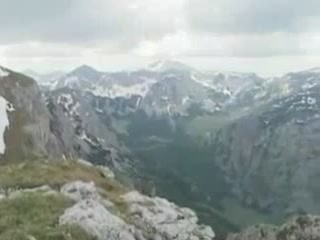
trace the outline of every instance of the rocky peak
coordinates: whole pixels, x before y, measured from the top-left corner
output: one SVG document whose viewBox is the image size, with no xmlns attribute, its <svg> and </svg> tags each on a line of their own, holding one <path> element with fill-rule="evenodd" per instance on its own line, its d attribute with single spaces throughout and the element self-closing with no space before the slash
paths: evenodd
<svg viewBox="0 0 320 240">
<path fill-rule="evenodd" d="M 95 79 L 100 76 L 101 73 L 97 70 L 90 66 L 86 65 L 81 65 L 70 73 L 70 75 L 74 75 L 79 76 L 86 78 L 90 80 L 91 79 Z"/>
<path fill-rule="evenodd" d="M 78 202 L 75 205 L 65 210 L 59 221 L 61 225 L 78 225 L 91 235 L 95 237 L 99 240 L 138 240 L 153 239 L 166 240 L 170 239 L 185 240 L 193 239 L 202 240 L 212 240 L 215 236 L 214 232 L 209 226 L 199 225 L 197 216 L 192 210 L 185 208 L 181 208 L 170 202 L 165 199 L 159 198 L 151 198 L 134 191 L 123 195 L 117 200 L 126 206 L 125 210 L 122 214 L 122 218 L 115 214 L 117 206 L 107 199 L 105 201 L 98 193 L 98 191 L 93 183 L 76 182 L 69 183 L 62 187 L 61 192 L 66 196 Z"/>
</svg>

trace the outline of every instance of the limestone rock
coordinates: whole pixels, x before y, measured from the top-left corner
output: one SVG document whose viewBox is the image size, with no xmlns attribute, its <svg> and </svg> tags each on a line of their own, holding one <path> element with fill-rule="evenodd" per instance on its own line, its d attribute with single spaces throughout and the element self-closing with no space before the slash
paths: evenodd
<svg viewBox="0 0 320 240">
<path fill-rule="evenodd" d="M 204 239 L 208 240 L 214 238 L 214 233 L 210 227 L 200 226 L 197 224 L 198 220 L 197 216 L 192 210 L 185 208 L 180 208 L 174 204 L 164 199 L 156 197 L 157 198 L 151 198 L 143 195 L 137 192 L 130 192 L 123 196 L 124 201 L 128 204 L 130 216 L 134 219 L 134 224 L 139 228 L 144 230 L 150 236 L 159 236 L 159 239 L 176 239 L 180 240 L 199 239 Z"/>
<path fill-rule="evenodd" d="M 91 199 L 99 201 L 101 197 L 99 195 L 94 183 L 93 182 L 87 183 L 80 181 L 75 181 L 77 182 L 72 182 L 65 185 L 61 188 L 61 193 L 64 195 L 77 202 L 87 199 Z"/>
<path fill-rule="evenodd" d="M 283 240 L 313 240 L 320 239 L 320 217 L 318 216 L 306 215 L 308 216 L 304 216 L 296 217 L 292 219 L 286 224 L 282 226 L 278 232 L 278 239 Z"/>
<path fill-rule="evenodd" d="M 169 240 L 173 239 L 180 240 L 209 240 L 213 239 L 215 235 L 210 227 L 198 225 L 198 219 L 196 215 L 192 210 L 185 208 L 181 208 L 170 202 L 165 199 L 159 198 L 151 198 L 134 191 L 121 196 L 120 198 L 126 206 L 120 217 L 125 216 L 123 219 L 116 215 L 113 210 L 117 210 L 115 205 L 109 208 L 104 202 L 108 200 L 102 198 L 99 194 L 94 184 L 77 181 L 78 182 L 69 183 L 62 187 L 61 193 L 77 202 L 73 207 L 66 209 L 59 222 L 62 225 L 76 225 L 82 228 L 91 235 L 95 237 L 99 240 L 143 240 L 147 239 L 162 240 Z"/>
<path fill-rule="evenodd" d="M 104 176 L 104 177 L 112 179 L 116 178 L 115 177 L 115 175 L 111 169 L 106 166 L 98 166 L 99 170 L 101 171 Z"/>
<path fill-rule="evenodd" d="M 227 240 L 316 240 L 320 239 L 320 217 L 309 215 L 301 216 L 293 218 L 286 223 L 280 227 L 278 227 L 267 225 L 260 225 L 248 228 L 240 233 L 236 234 L 232 234 L 227 237 Z"/>
<path fill-rule="evenodd" d="M 230 234 L 227 238 L 227 240 L 276 240 L 276 237 L 278 228 L 274 226 L 268 225 L 256 225 L 258 226 L 253 226 L 248 228 L 242 232 L 238 234 Z"/>
<path fill-rule="evenodd" d="M 134 228 L 125 223 L 123 220 L 109 212 L 100 202 L 90 199 L 88 200 L 82 200 L 72 207 L 66 210 L 60 218 L 59 223 L 62 225 L 77 225 L 79 226 L 92 236 L 97 237 L 98 240 L 135 240 L 134 233 Z"/>
</svg>

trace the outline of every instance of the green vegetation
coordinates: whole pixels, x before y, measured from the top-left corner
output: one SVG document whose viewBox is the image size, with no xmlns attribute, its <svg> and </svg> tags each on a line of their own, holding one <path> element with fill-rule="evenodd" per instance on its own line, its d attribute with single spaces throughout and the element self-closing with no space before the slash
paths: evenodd
<svg viewBox="0 0 320 240">
<path fill-rule="evenodd" d="M 36 160 L 32 161 L 27 161 L 20 163 L 4 165 L 0 169 L 0 188 L 5 189 L 14 188 L 12 189 L 27 188 L 33 188 L 45 185 L 48 185 L 58 190 L 63 185 L 69 182 L 80 180 L 85 182 L 89 182 L 93 181 L 99 187 L 109 193 L 117 194 L 118 195 L 125 192 L 124 187 L 112 179 L 106 179 L 98 168 L 83 165 L 71 160 L 65 161 L 45 161 Z"/>
<path fill-rule="evenodd" d="M 11 121 L 10 122 L 10 129 L 8 129 L 5 133 L 6 147 L 7 145 L 6 151 L 3 157 L 4 160 L 9 160 L 10 158 L 10 162 L 16 162 L 22 159 L 26 158 L 26 148 L 28 148 L 30 143 L 32 142 L 30 138 L 27 133 L 26 133 L 24 128 L 28 122 L 30 122 L 29 116 L 23 111 L 18 110 L 11 113 L 10 114 Z"/>
<path fill-rule="evenodd" d="M 74 203 L 57 192 L 56 194 L 45 194 L 41 191 L 32 193 L 24 193 L 11 198 L 7 198 L 0 201 L 0 240 L 7 240 L 96 240 L 89 236 L 82 230 L 74 226 L 59 226 L 58 223 L 59 218 L 67 208 L 71 207 Z M 80 180 L 86 182 L 94 182 L 102 196 L 107 198 L 115 204 L 114 212 L 125 219 L 126 215 L 126 206 L 119 196 L 126 192 L 125 188 L 114 180 L 105 177 L 99 168 L 81 164 L 75 161 L 46 161 L 35 160 L 16 163 L 0 166 L 0 190 L 35 188 L 40 186 L 47 185 L 58 190 L 66 183 Z"/>
<path fill-rule="evenodd" d="M 47 240 L 94 240 L 94 238 L 90 237 L 82 230 L 74 226 L 58 226 L 58 220 L 60 215 L 63 214 L 64 209 L 71 206 L 72 202 L 59 195 L 44 195 L 40 193 L 32 193 L 28 194 L 24 194 L 15 198 L 0 201 L 0 240 L 28 240 L 32 239 Z"/>
<path fill-rule="evenodd" d="M 226 218 L 230 221 L 236 223 L 242 228 L 244 228 L 253 225 L 257 223 L 263 223 L 278 224 L 282 223 L 280 216 L 276 216 L 268 214 L 265 214 L 257 211 L 252 208 L 249 208 L 242 205 L 237 201 L 235 199 L 227 198 L 223 200 L 223 206 L 224 208 L 223 213 Z"/>
<path fill-rule="evenodd" d="M 165 143 L 150 143 L 147 145 L 142 141 L 135 141 L 135 153 L 144 163 L 144 169 L 140 172 L 144 172 L 146 178 L 153 181 L 157 189 L 157 194 L 166 198 L 182 206 L 189 207 L 196 211 L 202 223 L 210 225 L 214 229 L 218 239 L 224 239 L 226 233 L 232 232 L 236 232 L 242 228 L 257 223 L 280 223 L 280 216 L 272 216 L 264 212 L 260 212 L 253 208 L 245 207 L 243 204 L 232 197 L 231 188 L 224 180 L 221 171 L 215 162 L 216 152 L 221 150 L 209 147 L 205 145 L 200 141 L 195 141 L 196 137 L 208 130 L 210 125 L 214 119 L 213 117 L 204 117 L 195 119 L 186 126 L 194 126 L 187 128 L 188 132 L 181 131 L 171 135 L 172 142 L 168 141 Z M 222 119 L 216 118 L 214 126 L 211 125 L 211 132 L 217 130 L 223 123 Z M 225 149 L 225 154 L 230 154 L 231 150 Z"/>
<path fill-rule="evenodd" d="M 228 122 L 229 124 L 230 119 L 228 119 L 224 116 L 198 116 L 200 117 L 196 117 L 190 121 L 187 121 L 185 128 L 186 132 L 192 136 L 196 137 L 198 136 L 202 136 L 202 137 L 208 132 L 213 132 L 220 129 L 226 125 Z"/>
</svg>

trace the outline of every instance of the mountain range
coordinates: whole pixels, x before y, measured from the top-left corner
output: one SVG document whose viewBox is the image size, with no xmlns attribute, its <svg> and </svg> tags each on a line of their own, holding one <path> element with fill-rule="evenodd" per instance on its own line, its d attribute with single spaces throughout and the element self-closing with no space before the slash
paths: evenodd
<svg viewBox="0 0 320 240">
<path fill-rule="evenodd" d="M 320 69 L 316 68 L 287 74 L 277 78 L 264 78 L 252 73 L 200 71 L 182 63 L 170 61 L 159 61 L 139 70 L 124 72 L 103 72 L 84 65 L 68 73 L 41 75 L 28 71 L 25 76 L 0 66 L 0 114 L 0 156 L 0 160 L 9 161 L 39 157 L 58 158 L 82 158 L 95 164 L 109 166 L 126 183 L 150 195 L 156 194 L 197 211 L 201 221 L 212 226 L 218 236 L 223 236 L 228 232 L 236 231 L 255 223 L 282 223 L 288 216 L 304 213 L 320 214 L 319 202 L 320 198 L 317 182 L 320 177 L 319 150 L 320 134 Z"/>
</svg>

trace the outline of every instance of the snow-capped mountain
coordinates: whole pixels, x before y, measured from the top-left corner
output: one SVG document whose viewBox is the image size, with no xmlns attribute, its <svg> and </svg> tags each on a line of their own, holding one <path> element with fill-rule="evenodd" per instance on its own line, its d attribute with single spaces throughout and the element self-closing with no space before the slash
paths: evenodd
<svg viewBox="0 0 320 240">
<path fill-rule="evenodd" d="M 219 218 L 231 225 L 241 224 L 225 211 L 225 199 L 232 197 L 232 201 L 244 211 L 255 211 L 264 217 L 276 218 L 303 211 L 314 213 L 320 212 L 317 183 L 320 173 L 318 147 L 320 143 L 319 127 L 320 115 L 320 72 L 317 68 L 288 74 L 278 78 L 264 79 L 252 73 L 203 72 L 176 62 L 159 62 L 139 71 L 108 73 L 99 71 L 87 66 L 83 66 L 51 82 L 50 88 L 43 87 L 42 95 L 34 80 L 4 68 L 0 68 L 0 156 L 4 151 L 4 159 L 15 159 L 30 153 L 37 156 L 59 154 L 68 157 L 83 158 L 99 164 L 105 164 L 115 169 L 133 171 L 153 181 L 162 195 L 178 201 L 183 205 L 194 207 L 206 222 L 211 222 L 219 214 Z M 219 207 L 208 214 L 208 208 Z M 15 147 L 12 142 L 19 143 Z"/>
<path fill-rule="evenodd" d="M 167 61 L 158 61 L 141 70 L 129 72 L 104 73 L 87 66 L 82 66 L 53 82 L 49 89 L 54 90 L 63 88 L 67 88 L 89 92 L 98 97 L 103 97 L 112 99 L 121 98 L 136 98 L 136 110 L 142 109 L 148 114 L 165 115 L 188 115 L 190 108 L 198 107 L 200 111 L 207 113 L 213 113 L 219 111 L 223 111 L 224 106 L 230 102 L 242 89 L 251 84 L 263 80 L 254 74 L 228 73 L 212 73 L 202 72 L 179 62 Z"/>
<path fill-rule="evenodd" d="M 314 213 L 320 211 L 318 205 L 319 197 L 314 183 L 319 175 L 320 171 L 318 146 L 320 142 L 319 128 L 320 124 L 320 72 L 316 69 L 286 74 L 280 78 L 272 79 L 265 82 L 263 91 L 267 96 L 263 101 L 259 101 L 250 111 L 219 130 L 218 134 L 214 135 L 212 142 L 213 153 L 224 174 L 231 183 L 234 194 L 246 204 L 265 211 L 285 215 L 300 212 L 309 212 Z"/>
<path fill-rule="evenodd" d="M 101 73 L 98 71 L 86 65 L 83 65 L 71 72 L 63 76 L 55 81 L 51 87 L 51 90 L 62 89 L 60 88 L 80 89 L 86 89 L 88 88 L 101 77 Z"/>
<path fill-rule="evenodd" d="M 45 95 L 34 80 L 24 75 L 17 73 L 5 68 L 0 67 L 0 160 L 7 161 L 14 161 L 27 158 L 30 156 L 36 157 L 61 158 L 84 158 L 100 164 L 104 164 L 119 170 L 130 167 L 132 163 L 131 153 L 117 137 L 114 130 L 109 128 L 108 125 L 102 122 L 96 110 L 91 104 L 94 99 L 86 92 L 78 91 L 67 88 L 62 88 L 55 91 L 46 91 Z M 96 77 L 95 72 L 89 68 L 84 66 L 71 74 L 76 74 L 80 77 L 90 79 Z"/>
<path fill-rule="evenodd" d="M 314 69 L 310 69 L 302 71 L 289 73 L 279 79 L 283 87 L 283 90 L 284 94 L 287 94 L 295 92 L 302 90 L 306 90 L 316 86 L 320 84 L 320 68 L 312 68 Z"/>
</svg>

